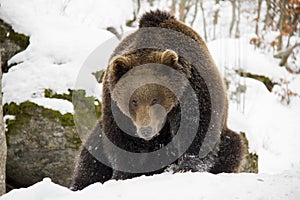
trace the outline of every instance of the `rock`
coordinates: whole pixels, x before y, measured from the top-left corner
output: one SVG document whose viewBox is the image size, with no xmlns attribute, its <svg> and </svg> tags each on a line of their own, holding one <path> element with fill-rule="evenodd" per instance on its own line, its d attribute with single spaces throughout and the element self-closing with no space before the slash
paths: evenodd
<svg viewBox="0 0 300 200">
<path fill-rule="evenodd" d="M 0 48 L 2 60 L 1 64 L 3 73 L 7 72 L 10 67 L 7 62 L 11 58 L 17 53 L 26 49 L 29 44 L 29 37 L 22 34 L 16 33 L 9 24 L 5 23 L 1 18 L 0 20 Z"/>
<path fill-rule="evenodd" d="M 100 70 L 92 73 L 95 77 L 98 83 L 102 83 L 102 80 L 104 76 L 105 72 L 104 70 Z"/>
<path fill-rule="evenodd" d="M 278 83 L 272 81 L 269 77 L 261 75 L 255 74 L 249 73 L 251 72 L 247 72 L 240 70 L 236 70 L 236 73 L 240 75 L 241 77 L 245 77 L 254 79 L 259 81 L 263 83 L 269 91 L 270 92 L 271 92 L 274 86 L 278 84 Z"/>
<path fill-rule="evenodd" d="M 4 105 L 4 113 L 7 115 L 15 115 L 15 120 L 7 121 L 7 131 L 6 133 L 8 146 L 7 173 L 7 182 L 14 187 L 27 187 L 41 180 L 45 177 L 49 177 L 55 182 L 64 186 L 69 186 L 72 176 L 76 156 L 81 144 L 81 141 L 76 131 L 73 119 L 73 115 L 68 113 L 64 115 L 57 111 L 55 111 L 42 107 L 30 102 L 24 102 L 19 105 L 13 103 Z"/>
<path fill-rule="evenodd" d="M 246 148 L 247 150 L 246 155 L 242 162 L 241 171 L 241 172 L 254 173 L 258 173 L 258 155 L 254 153 L 250 153 L 248 149 L 249 149 L 248 141 L 246 137 L 245 133 L 242 132 L 240 133 L 244 141 L 245 146 L 246 144 Z"/>
<path fill-rule="evenodd" d="M 87 97 L 84 90 L 68 90 L 68 93 L 58 94 L 49 89 L 45 89 L 44 96 L 48 98 L 62 99 L 75 102 L 76 117 L 80 121 L 75 128 L 75 123 L 74 116 L 69 113 L 62 115 L 60 112 L 48 109 L 31 102 L 24 102 L 19 105 L 15 103 L 5 104 L 3 109 L 5 115 L 14 115 L 14 120 L 9 120 L 6 122 L 7 126 L 6 135 L 8 146 L 7 173 L 7 182 L 11 189 L 22 187 L 27 187 L 41 180 L 45 177 L 50 177 L 55 182 L 61 185 L 69 187 L 71 181 L 76 158 L 84 136 L 79 137 L 78 132 L 86 134 L 93 129 L 94 125 L 101 114 L 101 103 L 94 97 Z"/>
</svg>

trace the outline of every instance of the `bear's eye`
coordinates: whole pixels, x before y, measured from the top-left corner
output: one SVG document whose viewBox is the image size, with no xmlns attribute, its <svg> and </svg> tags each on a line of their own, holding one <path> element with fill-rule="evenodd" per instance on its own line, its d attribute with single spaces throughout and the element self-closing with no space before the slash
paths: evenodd
<svg viewBox="0 0 300 200">
<path fill-rule="evenodd" d="M 131 103 L 132 105 L 136 107 L 138 105 L 136 100 L 132 100 Z"/>
<path fill-rule="evenodd" d="M 158 100 L 157 99 L 153 99 L 151 105 L 153 105 L 157 104 Z"/>
</svg>

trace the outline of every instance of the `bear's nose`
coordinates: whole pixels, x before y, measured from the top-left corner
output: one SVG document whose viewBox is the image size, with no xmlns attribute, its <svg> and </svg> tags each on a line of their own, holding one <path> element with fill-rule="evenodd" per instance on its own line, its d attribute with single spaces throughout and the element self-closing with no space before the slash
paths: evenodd
<svg viewBox="0 0 300 200">
<path fill-rule="evenodd" d="M 152 132 L 152 127 L 148 126 L 144 126 L 140 128 L 140 133 L 145 136 L 150 136 Z"/>
</svg>

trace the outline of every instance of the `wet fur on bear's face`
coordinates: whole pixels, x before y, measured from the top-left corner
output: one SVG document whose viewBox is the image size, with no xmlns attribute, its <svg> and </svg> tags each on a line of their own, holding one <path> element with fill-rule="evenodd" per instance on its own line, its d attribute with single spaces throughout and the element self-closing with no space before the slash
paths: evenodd
<svg viewBox="0 0 300 200">
<path fill-rule="evenodd" d="M 189 76 L 189 72 L 187 67 L 183 67 L 178 61 L 178 56 L 174 51 L 170 50 L 162 51 L 164 52 L 151 50 L 148 52 L 137 52 L 126 55 L 118 56 L 112 59 L 107 75 L 109 80 L 112 100 L 116 102 L 117 105 L 123 113 L 131 119 L 137 130 L 136 135 L 145 140 L 149 140 L 158 135 L 166 120 L 167 115 L 178 103 L 178 99 L 182 93 L 187 83 L 187 79 Z"/>
</svg>

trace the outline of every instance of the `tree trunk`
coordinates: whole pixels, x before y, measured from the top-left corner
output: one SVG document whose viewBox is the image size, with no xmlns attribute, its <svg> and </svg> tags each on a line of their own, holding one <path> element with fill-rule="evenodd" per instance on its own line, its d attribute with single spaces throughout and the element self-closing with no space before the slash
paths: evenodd
<svg viewBox="0 0 300 200">
<path fill-rule="evenodd" d="M 190 9 L 192 6 L 192 0 L 187 0 L 185 5 L 184 10 L 183 22 L 185 22 L 188 14 L 190 10 Z"/>
<path fill-rule="evenodd" d="M 241 0 L 237 0 L 238 6 L 238 10 L 237 8 L 238 12 L 238 15 L 236 23 L 236 27 L 235 38 L 239 38 L 240 36 L 240 30 L 239 25 L 240 27 L 240 21 L 241 7 Z"/>
<path fill-rule="evenodd" d="M 172 3 L 170 11 L 171 14 L 174 15 L 176 14 L 176 8 L 177 0 L 172 0 Z"/>
<path fill-rule="evenodd" d="M 141 5 L 141 1 L 139 0 L 137 0 L 137 9 L 136 14 L 138 15 L 140 11 Z"/>
<path fill-rule="evenodd" d="M 216 26 L 218 22 L 219 8 L 215 10 L 213 20 L 213 40 L 217 39 L 216 38 Z M 219 4 L 220 0 L 215 0 L 215 4 Z"/>
<path fill-rule="evenodd" d="M 5 133 L 3 117 L 2 97 L 2 76 L 1 57 L 1 52 L 0 54 L 0 196 L 6 192 L 6 187 L 5 183 L 6 177 L 6 165 L 7 149 Z"/>
<path fill-rule="evenodd" d="M 280 4 L 280 18 L 277 26 L 280 32 L 280 35 L 278 37 L 277 49 L 278 51 L 282 50 L 283 41 L 282 40 L 284 25 L 284 24 L 286 17 L 286 4 L 287 4 L 289 0 L 283 0 L 279 2 Z"/>
<path fill-rule="evenodd" d="M 232 5 L 232 18 L 229 30 L 229 35 L 231 38 L 233 28 L 234 26 L 234 24 L 236 20 L 236 0 L 230 0 L 230 1 Z"/>
<path fill-rule="evenodd" d="M 265 29 L 269 26 L 270 22 L 270 16 L 271 4 L 270 0 L 266 0 L 267 8 L 264 21 L 264 26 L 263 30 L 267 30 Z"/>
<path fill-rule="evenodd" d="M 203 0 L 200 0 L 200 7 L 202 12 L 203 24 L 204 38 L 206 42 L 207 40 L 207 36 L 206 25 L 205 12 L 204 14 Z"/>
<path fill-rule="evenodd" d="M 133 19 L 127 20 L 126 22 L 126 26 L 131 27 L 132 27 L 134 23 L 137 19 L 137 17 L 139 13 L 141 6 L 141 2 L 140 0 L 136 0 L 136 9 L 134 9 L 133 14 Z M 135 0 L 132 1 L 135 2 Z"/>
<path fill-rule="evenodd" d="M 194 23 L 198 13 L 198 6 L 199 0 L 196 0 L 195 4 L 193 5 L 195 6 L 193 18 L 191 22 L 191 26 L 193 26 Z"/>
<path fill-rule="evenodd" d="M 258 0 L 257 16 L 256 21 L 255 33 L 258 37 L 259 33 L 259 26 L 260 16 L 261 12 L 262 0 Z"/>
<path fill-rule="evenodd" d="M 190 10 L 192 3 L 192 1 L 190 0 L 180 0 L 179 7 L 179 20 L 183 22 L 185 22 L 187 16 Z"/>
<path fill-rule="evenodd" d="M 179 4 L 179 20 L 183 22 L 184 22 L 184 12 L 185 8 L 186 0 L 181 0 Z"/>
<path fill-rule="evenodd" d="M 288 37 L 288 41 L 286 45 L 286 47 L 287 49 L 290 45 L 291 40 L 292 36 L 297 35 L 295 36 L 300 36 L 299 24 L 300 22 L 300 1 L 296 2 L 298 3 L 294 3 L 293 7 L 291 4 L 289 7 L 289 12 L 292 12 L 289 17 L 291 29 L 293 29 L 288 31 L 289 35 Z"/>
</svg>

